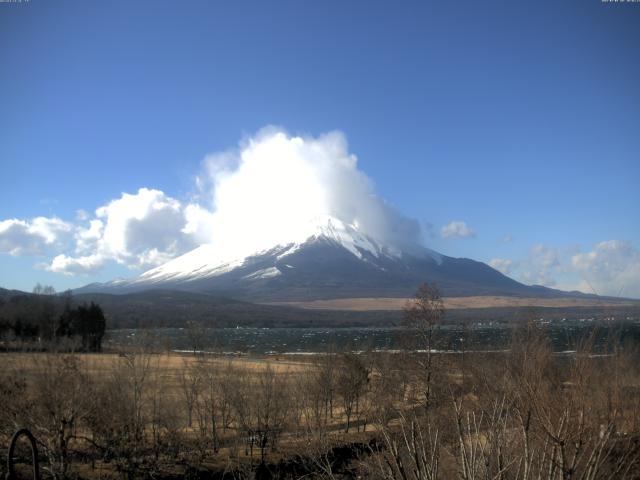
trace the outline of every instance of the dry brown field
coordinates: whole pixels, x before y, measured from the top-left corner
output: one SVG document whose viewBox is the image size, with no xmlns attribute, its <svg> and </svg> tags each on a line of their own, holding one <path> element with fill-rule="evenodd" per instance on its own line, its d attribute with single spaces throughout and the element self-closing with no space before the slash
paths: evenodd
<svg viewBox="0 0 640 480">
<path fill-rule="evenodd" d="M 578 307 L 604 307 L 627 306 L 640 306 L 640 302 L 626 299 L 611 299 L 561 298 L 555 299 L 499 296 L 470 296 L 468 297 L 443 297 L 444 307 L 449 310 L 458 309 L 467 309 L 513 307 L 555 307 L 559 308 Z M 378 297 L 376 298 L 354 298 L 302 301 L 280 302 L 270 303 L 276 305 L 284 305 L 307 309 L 329 310 L 364 311 L 394 311 L 401 310 L 414 299 L 408 298 L 398 298 Z"/>
<path fill-rule="evenodd" d="M 398 353 L 339 353 L 293 359 L 275 356 L 256 357 L 200 355 L 157 352 L 144 345 L 121 352 L 95 354 L 73 353 L 0 353 L 0 452 L 6 449 L 11 434 L 19 427 L 28 427 L 38 439 L 45 479 L 142 479 L 213 478 L 404 479 L 409 480 L 503 478 L 523 480 L 523 464 L 541 480 L 564 480 L 573 470 L 586 480 L 605 478 L 640 478 L 640 355 L 637 350 L 612 343 L 605 355 L 594 351 L 587 338 L 572 356 L 554 356 L 545 332 L 531 324 L 515 335 L 509 352 L 459 355 L 418 354 L 409 349 Z M 26 456 L 24 449 L 18 459 L 24 463 Z M 420 344 L 429 336 L 413 338 Z"/>
</svg>

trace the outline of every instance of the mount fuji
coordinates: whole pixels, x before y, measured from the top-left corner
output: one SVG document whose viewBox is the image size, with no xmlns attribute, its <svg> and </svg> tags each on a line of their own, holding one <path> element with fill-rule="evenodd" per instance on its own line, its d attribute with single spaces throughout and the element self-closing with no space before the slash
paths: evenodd
<svg viewBox="0 0 640 480">
<path fill-rule="evenodd" d="M 329 215 L 302 225 L 292 237 L 269 248 L 236 257 L 221 255 L 216 245 L 203 245 L 158 267 L 152 269 L 133 279 L 90 284 L 75 291 L 79 293 L 130 293 L 148 290 L 176 290 L 199 293 L 210 293 L 255 302 L 279 302 L 364 297 L 410 297 L 422 282 L 435 282 L 444 296 L 475 296 L 488 295 L 546 297 L 581 296 L 578 292 L 569 293 L 538 286 L 527 286 L 512 279 L 483 263 L 469 259 L 449 257 L 419 245 L 402 246 L 392 245 L 361 231 L 357 223 L 349 224 Z"/>
</svg>

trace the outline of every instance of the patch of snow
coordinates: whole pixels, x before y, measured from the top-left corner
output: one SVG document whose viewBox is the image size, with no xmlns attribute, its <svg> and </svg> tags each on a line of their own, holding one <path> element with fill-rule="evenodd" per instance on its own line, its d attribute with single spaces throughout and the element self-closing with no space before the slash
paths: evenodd
<svg viewBox="0 0 640 480">
<path fill-rule="evenodd" d="M 279 260 L 286 256 L 287 256 L 293 253 L 299 249 L 301 245 L 298 243 L 293 243 L 292 245 L 283 252 L 276 256 L 277 260 Z"/>
<path fill-rule="evenodd" d="M 132 282 L 133 284 L 140 283 L 153 283 L 171 280 L 178 281 L 212 277 L 224 274 L 242 265 L 245 259 L 240 259 L 229 261 L 219 261 L 211 245 L 203 245 L 160 266 L 145 272 Z"/>
<path fill-rule="evenodd" d="M 281 275 L 281 271 L 275 267 L 269 267 L 269 268 L 258 270 L 250 274 L 243 277 L 243 278 L 252 280 L 257 279 L 272 278 Z"/>
</svg>

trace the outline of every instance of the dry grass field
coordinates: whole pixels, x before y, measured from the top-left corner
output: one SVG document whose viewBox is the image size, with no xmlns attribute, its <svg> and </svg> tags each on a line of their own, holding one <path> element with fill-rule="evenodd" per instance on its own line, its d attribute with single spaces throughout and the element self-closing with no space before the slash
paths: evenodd
<svg viewBox="0 0 640 480">
<path fill-rule="evenodd" d="M 306 357 L 298 361 L 272 356 L 261 358 L 159 353 L 142 344 L 120 353 L 0 353 L 0 447 L 5 449 L 12 433 L 19 427 L 28 427 L 38 440 L 44 476 L 49 478 L 132 479 L 205 478 L 446 479 L 450 478 L 559 479 L 640 478 L 640 354 L 613 342 L 603 351 L 594 352 L 589 338 L 579 344 L 575 355 L 554 356 L 545 332 L 532 324 L 515 333 L 509 352 L 448 355 L 414 353 L 416 347 L 431 347 L 427 329 L 409 334 L 406 350 L 396 353 L 353 354 L 348 352 Z"/>
<path fill-rule="evenodd" d="M 509 307 L 555 307 L 559 308 L 574 307 L 604 307 L 627 306 L 639 306 L 640 302 L 626 299 L 617 300 L 613 299 L 567 298 L 559 298 L 555 299 L 499 296 L 470 296 L 468 297 L 443 297 L 444 307 L 449 310 L 458 309 L 492 308 Z M 360 311 L 391 311 L 402 310 L 412 298 L 390 298 L 380 297 L 378 298 L 352 298 L 305 301 L 279 302 L 270 304 L 293 306 L 306 309 Z"/>
</svg>

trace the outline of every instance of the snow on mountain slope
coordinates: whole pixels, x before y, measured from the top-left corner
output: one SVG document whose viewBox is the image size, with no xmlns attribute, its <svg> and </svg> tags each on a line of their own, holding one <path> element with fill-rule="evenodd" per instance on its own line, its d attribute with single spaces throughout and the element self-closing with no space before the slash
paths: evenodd
<svg viewBox="0 0 640 480">
<path fill-rule="evenodd" d="M 253 252 L 241 258 L 223 258 L 214 245 L 203 245 L 158 267 L 144 273 L 128 283 L 132 286 L 137 285 L 162 283 L 167 281 L 178 282 L 192 281 L 216 277 L 230 272 L 244 264 L 247 258 L 260 256 L 268 253 L 275 254 L 278 261 L 296 252 L 304 245 L 311 241 L 319 239 L 330 242 L 345 249 L 357 258 L 363 260 L 370 256 L 374 258 L 386 257 L 399 259 L 402 255 L 402 251 L 394 246 L 384 245 L 367 235 L 359 231 L 357 225 L 349 225 L 333 217 L 327 216 L 316 219 L 301 227 L 295 237 L 284 243 L 260 252 Z M 273 270 L 268 273 L 258 271 L 245 275 L 246 279 L 268 278 L 276 275 Z M 424 249 L 436 262 L 441 261 L 441 256 L 435 252 Z"/>
<path fill-rule="evenodd" d="M 361 231 L 357 224 L 348 224 L 333 217 L 325 216 L 294 228 L 296 234 L 267 249 L 238 255 L 238 249 L 223 250 L 213 245 L 204 245 L 130 280 L 120 280 L 103 284 L 92 284 L 77 290 L 81 293 L 95 292 L 120 293 L 158 289 L 216 293 L 235 298 L 259 301 L 310 300 L 316 299 L 358 297 L 405 297 L 413 294 L 418 285 L 426 281 L 437 283 L 445 295 L 453 296 L 478 295 L 556 295 L 555 291 L 539 291 L 519 283 L 481 262 L 444 256 L 419 245 L 407 248 L 387 244 Z"/>
</svg>

